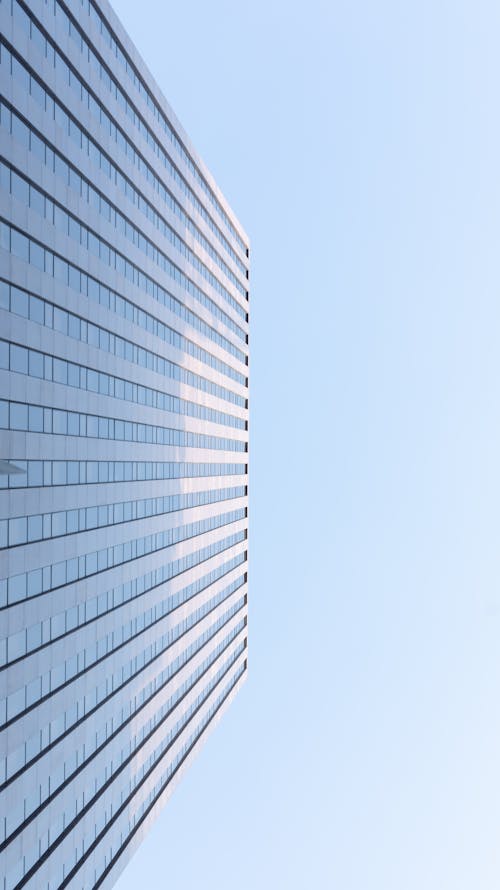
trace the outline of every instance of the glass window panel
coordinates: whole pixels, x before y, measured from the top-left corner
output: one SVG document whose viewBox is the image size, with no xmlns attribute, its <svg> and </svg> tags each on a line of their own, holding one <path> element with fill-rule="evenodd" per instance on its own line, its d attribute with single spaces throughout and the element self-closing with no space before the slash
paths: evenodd
<svg viewBox="0 0 500 890">
<path fill-rule="evenodd" d="M 54 564 L 52 567 L 52 586 L 55 587 L 62 585 L 66 583 L 66 562 L 64 561 Z"/>
<path fill-rule="evenodd" d="M 34 541 L 42 539 L 42 516 L 39 514 L 28 517 L 28 541 Z"/>
<path fill-rule="evenodd" d="M 78 526 L 78 510 L 71 510 L 67 512 L 67 532 L 68 534 L 77 532 L 79 527 Z"/>
<path fill-rule="evenodd" d="M 54 316 L 53 321 L 54 329 L 65 334 L 67 333 L 68 321 L 68 314 L 66 311 L 62 310 L 57 307 L 54 307 Z"/>
<path fill-rule="evenodd" d="M 9 344 L 4 341 L 0 341 L 0 368 L 7 369 L 9 368 Z"/>
<path fill-rule="evenodd" d="M 99 345 L 99 329 L 94 325 L 88 322 L 88 328 L 87 335 L 89 344 L 98 347 Z"/>
<path fill-rule="evenodd" d="M 53 364 L 53 377 L 54 381 L 60 383 L 67 384 L 67 365 L 65 361 L 55 358 L 54 357 Z"/>
<path fill-rule="evenodd" d="M 11 661 L 21 657 L 26 653 L 26 631 L 23 629 L 17 633 L 8 637 L 8 659 Z"/>
<path fill-rule="evenodd" d="M 9 520 L 9 546 L 13 546 L 25 543 L 27 539 L 27 517 L 17 517 Z"/>
<path fill-rule="evenodd" d="M 98 418 L 94 416 L 87 416 L 87 437 L 98 438 Z"/>
<path fill-rule="evenodd" d="M 8 578 L 8 596 L 9 602 L 16 602 L 26 598 L 26 584 L 27 580 L 25 572 L 21 574 Z"/>
<path fill-rule="evenodd" d="M 67 468 L 67 480 L 68 484 L 78 484 L 79 478 L 79 463 L 76 461 L 68 461 Z"/>
<path fill-rule="evenodd" d="M 43 163 L 45 162 L 45 147 L 44 143 L 35 133 L 31 132 L 30 137 L 30 146 L 31 150 L 36 157 Z M 43 106 L 44 104 L 44 97 L 40 96 L 39 104 Z"/>
<path fill-rule="evenodd" d="M 67 434 L 79 436 L 79 415 L 73 412 L 68 412 L 67 419 L 68 427 Z"/>
<path fill-rule="evenodd" d="M 63 260 L 56 256 L 54 256 L 54 277 L 59 280 L 65 284 L 69 283 L 68 282 L 68 266 L 67 262 Z"/>
<path fill-rule="evenodd" d="M 52 484 L 57 485 L 66 483 L 66 461 L 52 461 L 52 475 L 53 479 Z"/>
<path fill-rule="evenodd" d="M 45 264 L 44 259 L 44 248 L 32 241 L 30 244 L 30 264 L 34 266 L 43 272 Z"/>
<path fill-rule="evenodd" d="M 20 403 L 11 403 L 10 408 L 10 428 L 16 430 L 28 430 L 28 406 Z"/>
<path fill-rule="evenodd" d="M 77 579 L 78 577 L 78 559 L 74 558 L 67 561 L 67 581 L 68 583 Z"/>
<path fill-rule="evenodd" d="M 53 432 L 57 434 L 67 435 L 67 415 L 65 411 L 53 409 Z"/>
<path fill-rule="evenodd" d="M 43 301 L 34 296 L 30 296 L 29 307 L 29 314 L 30 320 L 34 321 L 40 324 L 44 324 L 44 305 Z"/>
<path fill-rule="evenodd" d="M 29 461 L 28 470 L 28 486 L 38 486 L 42 485 L 43 481 L 43 461 Z"/>
<path fill-rule="evenodd" d="M 69 336 L 75 339 L 80 340 L 80 319 L 75 316 L 70 314 L 69 317 L 68 330 Z"/>
<path fill-rule="evenodd" d="M 27 182 L 12 170 L 11 173 L 11 192 L 14 197 L 26 206 L 29 206 L 29 186 Z"/>
<path fill-rule="evenodd" d="M 68 363 L 68 385 L 79 389 L 80 381 L 80 367 L 71 363 Z"/>
<path fill-rule="evenodd" d="M 25 291 L 21 290 L 14 286 L 11 286 L 11 311 L 16 314 L 21 316 L 27 318 L 29 314 L 29 304 L 28 295 Z"/>
<path fill-rule="evenodd" d="M 45 218 L 45 199 L 43 195 L 36 188 L 30 187 L 30 207 L 37 213 L 41 216 Z M 33 259 L 30 260 L 33 262 Z M 42 268 L 43 271 L 43 265 Z"/>
<path fill-rule="evenodd" d="M 10 227 L 3 223 L 0 223 L 0 247 L 10 252 L 11 246 L 11 232 Z"/>
<path fill-rule="evenodd" d="M 33 377 L 43 378 L 44 374 L 44 358 L 42 354 L 34 351 L 30 350 L 29 355 L 29 375 Z"/>
<path fill-rule="evenodd" d="M 33 432 L 43 432 L 43 408 L 37 406 L 29 405 L 29 430 Z"/>
<path fill-rule="evenodd" d="M 11 228 L 11 252 L 18 257 L 27 262 L 29 262 L 29 243 L 28 238 L 19 232 Z"/>
<path fill-rule="evenodd" d="M 10 288 L 6 281 L 0 281 L 0 308 L 4 309 L 9 310 L 10 302 Z"/>
<path fill-rule="evenodd" d="M 52 536 L 60 536 L 66 534 L 66 511 L 60 511 L 52 513 Z"/>
<path fill-rule="evenodd" d="M 40 646 L 42 641 L 41 630 L 41 625 L 42 624 L 38 623 L 28 628 L 27 633 L 27 646 L 29 652 L 36 648 Z"/>
<path fill-rule="evenodd" d="M 89 554 L 87 554 L 86 559 L 86 573 L 87 575 L 95 573 L 97 570 L 97 553 L 96 552 Z"/>
<path fill-rule="evenodd" d="M 79 293 L 81 289 L 81 278 L 80 271 L 73 266 L 69 266 L 69 287 Z"/>
</svg>

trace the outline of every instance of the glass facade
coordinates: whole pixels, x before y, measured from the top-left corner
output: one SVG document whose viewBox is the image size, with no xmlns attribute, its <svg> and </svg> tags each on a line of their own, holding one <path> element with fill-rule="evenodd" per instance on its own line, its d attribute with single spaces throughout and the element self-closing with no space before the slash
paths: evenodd
<svg viewBox="0 0 500 890">
<path fill-rule="evenodd" d="M 106 0 L 0 0 L 0 664 L 0 890 L 111 887 L 206 736 L 246 678 L 247 658 L 248 326 L 249 241 Z"/>
</svg>

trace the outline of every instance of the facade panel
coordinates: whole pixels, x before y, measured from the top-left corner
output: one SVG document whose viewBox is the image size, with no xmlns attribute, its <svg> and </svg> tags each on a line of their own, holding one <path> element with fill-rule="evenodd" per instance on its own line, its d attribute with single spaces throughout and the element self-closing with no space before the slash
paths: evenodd
<svg viewBox="0 0 500 890">
<path fill-rule="evenodd" d="M 88 0 L 0 0 L 0 723 L 0 878 L 2 889 L 111 886 L 192 758 L 245 679 L 247 663 L 248 307 L 249 241 L 107 2 Z"/>
</svg>

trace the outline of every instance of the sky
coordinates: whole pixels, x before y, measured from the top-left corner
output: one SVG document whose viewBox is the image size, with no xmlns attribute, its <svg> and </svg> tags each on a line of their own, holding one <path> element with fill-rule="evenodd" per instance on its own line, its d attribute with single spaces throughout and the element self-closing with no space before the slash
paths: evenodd
<svg viewBox="0 0 500 890">
<path fill-rule="evenodd" d="M 500 129 L 498 110 L 500 6 L 493 2 L 454 0 L 329 0 L 289 1 L 113 0 L 113 6 L 251 239 L 251 390 L 249 630 L 249 670 L 246 684 L 196 759 L 116 886 L 118 890 L 192 890 L 471 890 L 497 890 L 500 885 L 500 555 L 499 271 Z"/>
</svg>

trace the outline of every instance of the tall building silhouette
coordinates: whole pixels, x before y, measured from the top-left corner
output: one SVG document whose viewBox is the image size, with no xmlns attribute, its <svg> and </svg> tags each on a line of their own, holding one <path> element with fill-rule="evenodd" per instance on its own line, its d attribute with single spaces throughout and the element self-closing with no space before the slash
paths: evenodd
<svg viewBox="0 0 500 890">
<path fill-rule="evenodd" d="M 111 887 L 190 761 L 245 679 L 247 662 L 248 239 L 106 0 L 1 0 L 0 5 L 0 639 L 0 890 Z"/>
</svg>

